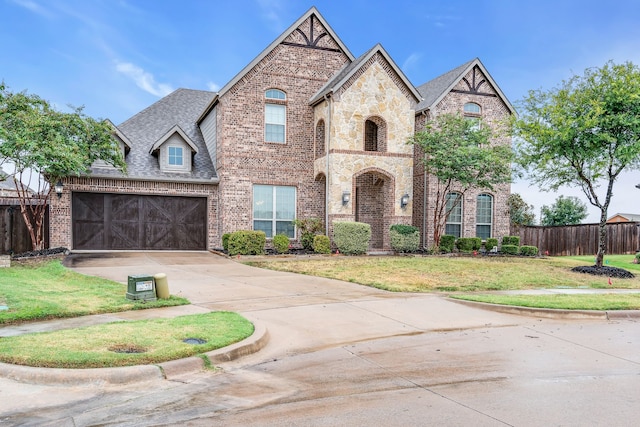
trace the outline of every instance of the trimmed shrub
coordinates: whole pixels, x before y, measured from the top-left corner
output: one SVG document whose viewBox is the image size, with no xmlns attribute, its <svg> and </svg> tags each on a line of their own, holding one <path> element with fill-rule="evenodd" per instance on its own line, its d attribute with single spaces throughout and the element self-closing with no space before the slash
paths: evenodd
<svg viewBox="0 0 640 427">
<path fill-rule="evenodd" d="M 459 238 L 455 241 L 455 245 L 458 250 L 462 252 L 471 252 L 473 249 L 473 243 L 472 238 L 461 237 L 463 238 Z"/>
<path fill-rule="evenodd" d="M 418 250 L 420 243 L 419 229 L 413 226 L 400 224 L 395 224 L 390 227 L 390 241 L 392 249 L 396 252 L 402 253 L 409 252 L 414 252 Z"/>
<path fill-rule="evenodd" d="M 640 264 L 640 252 L 637 252 L 635 255 L 634 259 L 634 263 L 636 264 Z"/>
<path fill-rule="evenodd" d="M 520 237 L 518 236 L 504 236 L 502 239 L 502 245 L 510 245 L 519 246 L 520 244 Z"/>
<path fill-rule="evenodd" d="M 473 237 L 472 239 L 471 237 L 472 245 L 472 249 L 475 251 L 477 251 L 481 249 L 482 245 L 482 239 L 478 237 Z"/>
<path fill-rule="evenodd" d="M 300 242 L 303 248 L 307 250 L 313 250 L 313 243 L 315 235 L 323 231 L 323 225 L 321 220 L 316 218 L 308 218 L 306 219 L 296 219 L 292 221 L 293 225 L 297 227 L 300 231 Z"/>
<path fill-rule="evenodd" d="M 366 253 L 368 248 L 371 235 L 371 228 L 369 224 L 357 222 L 333 222 L 334 234 L 334 242 L 341 253 L 348 255 L 358 255 Z"/>
<path fill-rule="evenodd" d="M 452 235 L 442 235 L 440 238 L 439 247 L 440 251 L 444 253 L 449 253 L 453 252 L 454 245 L 456 240 L 456 237 Z"/>
<path fill-rule="evenodd" d="M 266 242 L 266 237 L 265 233 L 261 231 L 244 230 L 240 230 L 230 234 L 228 241 L 228 252 L 230 256 L 241 255 L 260 255 L 264 253 L 264 249 Z"/>
<path fill-rule="evenodd" d="M 279 254 L 283 254 L 289 251 L 289 243 L 290 245 L 289 237 L 283 234 L 278 234 L 273 237 L 272 243 L 275 249 Z"/>
<path fill-rule="evenodd" d="M 518 255 L 519 251 L 519 247 L 515 245 L 507 245 L 503 244 L 501 247 L 501 252 L 508 255 Z"/>
<path fill-rule="evenodd" d="M 491 251 L 495 246 L 497 249 L 498 245 L 498 239 L 496 238 L 487 238 L 485 243 L 485 247 L 486 251 Z"/>
<path fill-rule="evenodd" d="M 229 237 L 231 233 L 225 233 L 224 235 L 223 233 L 222 239 L 223 249 L 226 251 L 228 251 L 228 243 Z"/>
<path fill-rule="evenodd" d="M 524 245 L 520 247 L 520 255 L 525 256 L 537 256 L 538 252 L 538 248 L 535 246 L 530 246 Z"/>
<path fill-rule="evenodd" d="M 313 242 L 313 250 L 317 253 L 323 254 L 327 254 L 331 253 L 331 246 L 329 237 L 325 235 L 315 235 Z"/>
</svg>

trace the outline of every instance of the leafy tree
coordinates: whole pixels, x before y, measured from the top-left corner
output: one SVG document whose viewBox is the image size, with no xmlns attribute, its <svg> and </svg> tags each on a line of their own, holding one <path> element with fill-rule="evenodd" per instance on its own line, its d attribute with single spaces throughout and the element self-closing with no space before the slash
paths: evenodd
<svg viewBox="0 0 640 427">
<path fill-rule="evenodd" d="M 432 222 L 434 231 L 432 247 L 437 247 L 447 218 L 452 208 L 458 204 L 466 191 L 471 188 L 480 188 L 493 191 L 495 185 L 511 182 L 511 147 L 503 144 L 491 144 L 493 133 L 490 127 L 467 119 L 460 115 L 442 114 L 427 123 L 424 130 L 417 132 L 408 142 L 419 146 L 426 155 L 422 160 L 426 172 L 434 177 L 435 193 L 434 208 Z M 450 204 L 451 208 L 447 209 L 447 194 L 455 191 L 458 195 L 457 199 Z"/>
<path fill-rule="evenodd" d="M 546 226 L 550 226 L 571 225 L 578 224 L 587 217 L 587 205 L 576 197 L 570 196 L 569 197 L 559 196 L 551 206 L 542 205 L 541 214 L 541 225 Z"/>
<path fill-rule="evenodd" d="M 533 225 L 535 222 L 534 206 L 526 203 L 520 194 L 516 193 L 511 193 L 507 200 L 507 204 L 509 212 L 510 224 L 512 228 L 528 225 Z"/>
<path fill-rule="evenodd" d="M 590 204 L 600 209 L 599 242 L 596 265 L 601 267 L 606 247 L 606 227 L 607 213 L 613 193 L 614 184 L 621 172 L 640 168 L 640 69 L 632 63 L 616 64 L 608 62 L 601 68 L 586 69 L 583 76 L 574 76 L 557 87 L 548 91 L 531 91 L 521 104 L 520 117 L 512 122 L 517 142 L 518 163 L 542 189 L 555 190 L 564 185 L 581 187 Z"/>
<path fill-rule="evenodd" d="M 47 101 L 35 95 L 24 92 L 11 93 L 2 82 L 0 88 L 0 165 L 9 170 L 19 196 L 21 212 L 30 235 L 34 251 L 44 246 L 43 226 L 44 217 L 53 184 L 65 177 L 87 173 L 94 162 L 100 159 L 124 171 L 125 165 L 118 143 L 112 138 L 112 128 L 110 123 L 96 120 L 83 114 L 81 108 L 76 108 L 70 113 L 56 111 Z"/>
</svg>

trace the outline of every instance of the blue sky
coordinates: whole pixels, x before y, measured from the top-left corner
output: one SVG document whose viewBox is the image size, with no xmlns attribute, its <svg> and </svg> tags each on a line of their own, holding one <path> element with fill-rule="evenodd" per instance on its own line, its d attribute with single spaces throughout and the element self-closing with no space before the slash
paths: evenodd
<svg viewBox="0 0 640 427">
<path fill-rule="evenodd" d="M 548 89 L 574 74 L 581 74 L 585 68 L 603 65 L 607 60 L 640 62 L 640 3 L 636 0 L 595 1 L 591 0 L 474 0 L 421 1 L 397 0 L 302 1 L 290 0 L 66 0 L 0 0 L 0 77 L 11 90 L 34 92 L 64 110 L 67 105 L 84 106 L 86 114 L 120 123 L 173 90 L 182 87 L 212 91 L 224 85 L 293 22 L 314 4 L 356 57 L 380 42 L 415 86 L 419 85 L 475 57 L 479 57 L 510 101 L 516 104 L 531 89 Z M 640 213 L 638 204 L 640 172 L 633 172 L 619 179 L 610 212 Z M 535 206 L 537 216 L 541 205 L 553 203 L 557 194 L 543 193 L 521 182 L 512 188 Z M 574 189 L 563 189 L 560 194 L 584 197 Z M 589 221 L 597 221 L 597 210 L 590 209 Z"/>
</svg>

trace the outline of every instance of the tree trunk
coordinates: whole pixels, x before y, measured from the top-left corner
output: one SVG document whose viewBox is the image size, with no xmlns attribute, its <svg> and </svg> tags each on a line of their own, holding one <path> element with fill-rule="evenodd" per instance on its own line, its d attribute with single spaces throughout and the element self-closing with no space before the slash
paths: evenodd
<svg viewBox="0 0 640 427">
<path fill-rule="evenodd" d="M 607 210 L 601 210 L 601 214 L 599 226 L 599 232 L 598 251 L 596 257 L 596 267 L 603 267 L 603 261 L 606 250 L 606 234 Z"/>
</svg>

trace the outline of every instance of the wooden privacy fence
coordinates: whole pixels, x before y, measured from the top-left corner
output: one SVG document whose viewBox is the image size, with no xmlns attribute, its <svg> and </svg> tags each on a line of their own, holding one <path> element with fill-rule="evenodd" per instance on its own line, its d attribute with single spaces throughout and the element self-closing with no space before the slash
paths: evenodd
<svg viewBox="0 0 640 427">
<path fill-rule="evenodd" d="M 5 198 L 0 200 L 0 254 L 7 254 L 27 252 L 32 250 L 32 245 L 28 230 L 24 222 L 20 209 L 19 203 L 16 199 Z M 48 248 L 49 243 L 48 234 L 48 210 L 45 218 L 44 225 L 45 231 L 44 235 L 45 239 L 45 248 Z"/>
<path fill-rule="evenodd" d="M 547 251 L 549 255 L 559 256 L 594 255 L 598 252 L 599 224 L 582 224 L 568 226 L 525 226 L 512 230 L 512 234 L 520 237 L 520 245 L 526 245 L 537 246 L 542 255 Z M 607 224 L 606 254 L 635 254 L 640 248 L 640 223 L 635 222 Z"/>
</svg>

